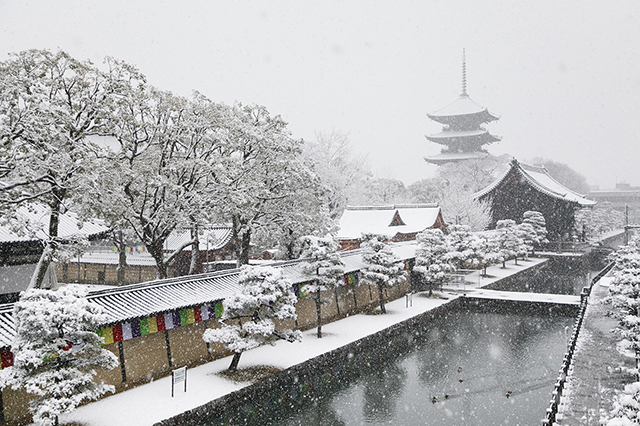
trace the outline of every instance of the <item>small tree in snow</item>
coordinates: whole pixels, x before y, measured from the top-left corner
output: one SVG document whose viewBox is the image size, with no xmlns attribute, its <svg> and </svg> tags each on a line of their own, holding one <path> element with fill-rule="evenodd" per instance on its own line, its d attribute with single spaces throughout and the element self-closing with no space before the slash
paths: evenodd
<svg viewBox="0 0 640 426">
<path fill-rule="evenodd" d="M 619 322 L 618 331 L 627 347 L 634 350 L 636 355 L 636 367 L 635 374 L 639 376 L 640 358 L 640 246 L 640 240 L 633 240 L 629 245 L 619 248 L 613 257 L 616 263 L 614 269 L 615 276 L 609 288 L 610 294 L 608 300 L 614 308 L 611 313 Z"/>
<path fill-rule="evenodd" d="M 429 296 L 433 295 L 433 288 L 444 283 L 448 280 L 448 274 L 453 271 L 453 267 L 448 261 L 446 256 L 449 251 L 444 235 L 440 229 L 429 229 L 417 234 L 416 238 L 418 245 L 416 252 L 414 271 L 420 275 L 424 281 L 428 283 L 429 287 Z"/>
<path fill-rule="evenodd" d="M 515 221 L 509 219 L 497 221 L 496 228 L 495 240 L 499 255 L 503 264 L 503 268 L 506 268 L 506 259 L 515 258 L 515 262 L 517 265 L 517 256 L 523 241 L 518 237 Z"/>
<path fill-rule="evenodd" d="M 344 274 L 344 265 L 338 253 L 339 244 L 335 242 L 331 236 L 324 237 L 306 236 L 301 238 L 302 254 L 301 258 L 306 258 L 310 261 L 301 264 L 303 272 L 310 277 L 312 281 L 301 288 L 302 293 L 312 294 L 316 305 L 317 321 L 317 334 L 318 338 L 322 337 L 321 327 L 322 323 L 321 312 L 321 306 L 324 302 L 321 298 L 321 292 L 333 288 L 340 283 L 340 279 Z"/>
<path fill-rule="evenodd" d="M 97 369 L 112 369 L 118 365 L 116 355 L 100 347 L 103 341 L 95 332 L 99 325 L 107 321 L 101 307 L 86 301 L 86 290 L 79 286 L 69 285 L 56 291 L 35 289 L 24 292 L 14 308 L 14 317 L 16 324 L 16 336 L 12 344 L 12 351 L 14 355 L 14 366 L 2 371 L 2 386 L 11 385 L 14 389 L 21 388 L 36 396 L 29 402 L 34 422 L 39 425 L 58 424 L 58 415 L 74 410 L 83 400 L 93 400 L 105 393 L 114 391 L 114 386 L 92 382 Z"/>
<path fill-rule="evenodd" d="M 297 318 L 295 309 L 296 297 L 291 290 L 291 283 L 283 277 L 280 270 L 272 267 L 251 266 L 245 265 L 241 270 L 239 277 L 240 292 L 235 294 L 224 301 L 224 312 L 221 318 L 222 327 L 218 329 L 207 329 L 203 335 L 205 342 L 220 342 L 235 353 L 228 370 L 236 371 L 242 352 L 252 349 L 266 343 L 274 344 L 277 340 L 282 339 L 291 342 L 300 341 L 302 336 L 300 332 L 289 329 L 277 330 L 272 319 L 284 320 Z"/>
<path fill-rule="evenodd" d="M 533 247 L 532 251 L 535 256 L 535 247 L 541 244 L 548 242 L 547 237 L 546 221 L 544 217 L 541 212 L 535 211 L 526 211 L 523 215 L 523 219 L 522 224 L 530 224 L 533 228 L 535 232 L 532 242 Z"/>
<path fill-rule="evenodd" d="M 362 276 L 362 282 L 369 285 L 376 285 L 378 290 L 381 312 L 386 313 L 384 298 L 384 291 L 385 287 L 393 285 L 402 281 L 407 276 L 398 259 L 393 253 L 392 249 L 384 236 L 372 234 L 364 234 L 361 246 L 362 250 L 362 259 L 366 266 L 361 270 Z"/>
</svg>

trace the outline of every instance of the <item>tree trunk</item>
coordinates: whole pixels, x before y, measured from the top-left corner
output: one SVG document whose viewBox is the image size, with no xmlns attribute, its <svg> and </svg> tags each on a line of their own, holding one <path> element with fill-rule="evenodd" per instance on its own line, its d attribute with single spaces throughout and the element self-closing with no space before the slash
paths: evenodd
<svg viewBox="0 0 640 426">
<path fill-rule="evenodd" d="M 384 299 L 383 289 L 382 285 L 377 285 L 379 295 L 379 299 L 381 311 L 382 314 L 386 314 L 386 311 Z"/>
<path fill-rule="evenodd" d="M 249 256 L 251 232 L 242 219 L 238 216 L 232 216 L 232 225 L 233 237 L 234 251 L 237 258 L 237 266 L 248 265 L 249 263 Z"/>
<path fill-rule="evenodd" d="M 114 243 L 118 252 L 117 281 L 118 285 L 125 285 L 125 273 L 127 264 L 126 261 L 126 248 L 124 239 L 123 234 L 121 230 L 119 230 L 116 237 L 114 234 Z"/>
<path fill-rule="evenodd" d="M 316 306 L 317 320 L 317 336 L 318 338 L 322 338 L 322 333 L 321 329 L 322 323 L 321 311 L 321 307 L 320 290 L 318 289 L 316 293 L 314 298 Z"/>
<path fill-rule="evenodd" d="M 157 279 L 167 279 L 167 266 L 164 261 L 164 256 L 163 249 L 164 241 L 157 241 L 153 244 L 147 245 L 147 249 L 151 255 L 154 259 L 156 264 L 157 274 Z"/>
<path fill-rule="evenodd" d="M 235 352 L 230 365 L 228 368 L 228 371 L 233 372 L 237 371 L 237 369 L 242 352 Z"/>
<path fill-rule="evenodd" d="M 195 241 L 192 246 L 191 255 L 191 259 L 189 271 L 189 275 L 197 274 L 202 272 L 202 264 L 200 261 L 199 240 L 198 235 L 198 229 L 197 224 L 193 223 L 191 230 L 191 239 Z"/>
</svg>

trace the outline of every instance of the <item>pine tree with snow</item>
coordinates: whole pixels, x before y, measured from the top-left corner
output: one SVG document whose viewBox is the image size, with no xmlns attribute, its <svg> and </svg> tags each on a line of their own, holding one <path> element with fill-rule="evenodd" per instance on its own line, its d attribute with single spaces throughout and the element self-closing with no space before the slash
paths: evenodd
<svg viewBox="0 0 640 426">
<path fill-rule="evenodd" d="M 518 235 L 515 221 L 508 219 L 497 221 L 496 225 L 495 242 L 504 268 L 506 268 L 506 260 L 514 258 L 517 265 L 517 256 L 520 251 L 523 244 L 522 240 Z"/>
<path fill-rule="evenodd" d="M 362 252 L 362 259 L 365 265 L 361 272 L 362 275 L 361 282 L 368 285 L 377 285 L 380 306 L 382 314 L 386 313 L 384 298 L 384 291 L 386 287 L 392 286 L 403 281 L 406 277 L 406 273 L 398 258 L 395 256 L 389 243 L 384 236 L 373 234 L 363 234 L 361 246 Z"/>
<path fill-rule="evenodd" d="M 534 230 L 535 236 L 532 235 L 532 244 L 533 246 L 532 251 L 535 255 L 535 248 L 540 246 L 540 245 L 548 242 L 547 237 L 546 221 L 544 217 L 541 212 L 535 211 L 526 211 L 523 216 L 522 224 L 530 224 Z"/>
<path fill-rule="evenodd" d="M 101 346 L 104 340 L 95 333 L 96 328 L 108 320 L 101 307 L 88 301 L 86 297 L 86 290 L 80 286 L 70 285 L 56 291 L 35 289 L 24 292 L 14 308 L 16 335 L 11 346 L 14 357 L 14 366 L 1 371 L 2 386 L 10 386 L 15 389 L 23 388 L 35 397 L 29 402 L 34 422 L 38 425 L 57 425 L 59 415 L 73 410 L 85 400 L 95 400 L 103 394 L 114 391 L 114 386 L 92 382 L 97 370 L 113 369 L 119 364 L 115 355 Z"/>
<path fill-rule="evenodd" d="M 310 283 L 302 286 L 300 290 L 304 293 L 312 295 L 316 306 L 317 322 L 317 337 L 321 339 L 322 335 L 321 328 L 322 324 L 321 305 L 326 302 L 321 298 L 321 292 L 332 289 L 341 283 L 341 279 L 344 274 L 344 265 L 338 253 L 339 245 L 331 236 L 322 237 L 310 236 L 301 237 L 302 253 L 301 258 L 309 260 L 300 264 L 303 271 L 310 279 Z"/>
<path fill-rule="evenodd" d="M 416 235 L 417 245 L 414 271 L 419 274 L 429 287 L 429 296 L 433 295 L 433 289 L 445 283 L 449 278 L 449 274 L 454 271 L 454 268 L 447 259 L 447 255 L 450 251 L 443 232 L 439 229 L 428 229 Z"/>
<path fill-rule="evenodd" d="M 292 292 L 291 283 L 283 277 L 280 269 L 266 266 L 252 266 L 246 265 L 241 268 L 238 282 L 242 290 L 223 301 L 224 312 L 221 318 L 222 327 L 217 329 L 207 329 L 203 335 L 204 341 L 209 343 L 214 342 L 221 342 L 230 350 L 234 351 L 234 356 L 228 370 L 232 372 L 236 371 L 242 353 L 266 343 L 272 344 L 281 339 L 291 342 L 300 341 L 302 337 L 301 332 L 289 329 L 277 330 L 273 320 L 276 319 L 282 321 L 297 318 L 295 307 L 296 297 Z"/>
<path fill-rule="evenodd" d="M 619 248 L 613 256 L 615 260 L 614 277 L 609 288 L 610 295 L 607 300 L 612 306 L 611 315 L 619 320 L 619 324 L 617 330 L 627 347 L 635 351 L 636 357 L 636 368 L 634 372 L 640 381 L 640 245 L 640 240 L 632 240 L 630 244 Z"/>
</svg>

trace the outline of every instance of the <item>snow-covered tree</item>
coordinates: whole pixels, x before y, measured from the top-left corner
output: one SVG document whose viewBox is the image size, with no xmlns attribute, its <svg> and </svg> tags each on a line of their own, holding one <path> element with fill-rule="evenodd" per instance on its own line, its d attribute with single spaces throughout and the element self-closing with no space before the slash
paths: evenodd
<svg viewBox="0 0 640 426">
<path fill-rule="evenodd" d="M 279 116 L 272 116 L 264 106 L 237 104 L 224 109 L 223 127 L 218 136 L 220 147 L 220 163 L 213 173 L 214 182 L 218 185 L 222 202 L 217 205 L 220 215 L 231 220 L 236 256 L 240 265 L 248 263 L 250 247 L 253 235 L 260 229 L 264 230 L 263 236 L 281 224 L 290 225 L 284 218 L 295 213 L 296 199 L 304 197 L 315 197 L 320 193 L 320 183 L 318 178 L 302 157 L 302 141 L 292 138 L 283 119 Z M 321 204 L 308 202 L 305 206 L 310 209 L 304 213 L 310 216 L 324 214 L 320 208 Z"/>
<path fill-rule="evenodd" d="M 301 238 L 302 252 L 301 259 L 308 259 L 308 261 L 301 263 L 301 267 L 305 275 L 309 277 L 310 282 L 302 287 L 301 291 L 307 294 L 311 294 L 314 300 L 316 306 L 317 322 L 317 337 L 321 339 L 322 335 L 321 328 L 322 324 L 321 305 L 326 302 L 321 298 L 321 292 L 332 289 L 343 281 L 341 279 L 344 274 L 344 265 L 338 253 L 339 245 L 331 236 L 322 237 L 310 236 L 305 236 Z"/>
<path fill-rule="evenodd" d="M 471 232 L 471 228 L 466 225 L 449 225 L 448 229 L 449 233 L 445 237 L 449 250 L 446 256 L 446 260 L 456 269 L 462 269 L 469 268 L 474 269 L 481 266 L 483 254 L 482 250 L 483 246 L 480 242 L 475 234 Z"/>
<path fill-rule="evenodd" d="M 16 335 L 11 346 L 14 357 L 14 366 L 1 371 L 2 385 L 23 388 L 35 397 L 29 402 L 34 422 L 39 425 L 57 424 L 58 415 L 71 411 L 84 401 L 96 399 L 106 392 L 114 392 L 114 386 L 92 382 L 97 369 L 112 369 L 118 365 L 116 355 L 101 347 L 103 340 L 95 332 L 99 325 L 104 324 L 107 319 L 101 307 L 88 301 L 85 297 L 87 290 L 80 286 L 70 285 L 56 291 L 35 289 L 23 293 L 14 308 Z"/>
<path fill-rule="evenodd" d="M 131 88 L 127 95 L 118 100 L 111 126 L 113 135 L 119 144 L 118 150 L 111 155 L 112 171 L 101 178 L 103 199 L 97 201 L 113 212 L 108 216 L 114 224 L 125 222 L 143 244 L 156 262 L 158 278 L 166 278 L 168 263 L 187 246 L 197 244 L 194 239 L 186 242 L 173 253 L 165 258 L 164 248 L 166 239 L 175 229 L 188 229 L 207 222 L 207 214 L 216 203 L 210 199 L 216 196 L 216 187 L 211 176 L 213 168 L 219 165 L 218 158 L 217 133 L 220 123 L 218 106 L 197 93 L 190 100 L 153 88 L 143 83 Z"/>
<path fill-rule="evenodd" d="M 606 420 L 606 426 L 632 426 L 640 423 L 640 382 L 634 382 L 629 384 L 625 385 L 624 391 L 617 395 L 614 400 L 613 408 L 610 414 L 612 417 Z"/>
<path fill-rule="evenodd" d="M 315 170 L 319 177 L 322 184 L 326 189 L 323 195 L 322 200 L 332 220 L 338 219 L 342 214 L 348 202 L 354 203 L 354 193 L 358 187 L 363 187 L 364 180 L 369 174 L 366 156 L 354 156 L 351 151 L 352 147 L 347 134 L 334 131 L 328 133 L 316 132 L 316 142 L 305 141 L 304 156 L 313 160 L 316 165 Z"/>
<path fill-rule="evenodd" d="M 428 229 L 416 235 L 416 240 L 419 246 L 416 250 L 414 271 L 419 274 L 423 281 L 427 283 L 429 287 L 429 296 L 433 295 L 433 289 L 446 282 L 449 278 L 449 274 L 455 270 L 446 258 L 450 250 L 445 238 L 444 233 L 439 229 Z"/>
<path fill-rule="evenodd" d="M 625 217 L 623 213 L 612 208 L 611 203 L 606 202 L 602 203 L 598 203 L 597 207 L 578 210 L 575 215 L 576 232 L 586 240 L 596 238 L 605 233 L 618 229 L 622 229 L 625 224 Z"/>
<path fill-rule="evenodd" d="M 441 206 L 444 217 L 447 217 L 451 223 L 459 225 L 466 225 L 473 231 L 482 231 L 487 228 L 491 219 L 489 204 L 473 199 L 473 192 L 458 181 L 454 181 L 445 186 L 437 200 Z"/>
<path fill-rule="evenodd" d="M 49 225 L 42 255 L 29 286 L 40 287 L 48 266 L 56 256 L 61 242 L 58 234 L 59 216 L 77 201 L 79 195 L 95 192 L 88 177 L 101 153 L 101 149 L 87 137 L 107 133 L 111 106 L 116 97 L 120 95 L 123 81 L 118 67 L 112 68 L 109 73 L 101 72 L 90 61 L 78 61 L 63 51 L 30 50 L 11 55 L 10 60 L 0 63 L 0 208 L 5 216 L 15 214 L 16 209 L 35 201 L 46 205 L 49 209 Z"/>
<path fill-rule="evenodd" d="M 238 282 L 242 290 L 223 301 L 224 312 L 221 318 L 222 327 L 217 329 L 207 329 L 203 335 L 203 339 L 207 342 L 220 342 L 235 353 L 228 370 L 236 371 L 242 352 L 252 349 L 266 343 L 273 344 L 280 339 L 292 342 L 299 341 L 303 338 L 301 332 L 288 329 L 277 330 L 273 320 L 277 319 L 281 321 L 296 318 L 295 304 L 297 300 L 292 291 L 292 285 L 282 274 L 280 269 L 267 266 L 253 266 L 245 265 L 241 268 Z"/>
<path fill-rule="evenodd" d="M 522 224 L 528 224 L 533 227 L 534 233 L 527 232 L 527 241 L 533 246 L 532 250 L 534 253 L 535 247 L 548 242 L 547 237 L 546 221 L 544 217 L 541 212 L 535 211 L 526 211 L 523 216 Z"/>
<path fill-rule="evenodd" d="M 384 289 L 401 282 L 406 278 L 406 273 L 402 265 L 394 254 L 390 245 L 385 236 L 373 234 L 363 234 L 362 239 L 361 248 L 363 261 L 365 266 L 361 271 L 362 276 L 361 281 L 364 284 L 377 286 L 381 312 L 386 313 L 384 298 Z"/>
<path fill-rule="evenodd" d="M 437 176 L 449 184 L 455 184 L 459 185 L 466 190 L 472 192 L 476 192 L 491 184 L 502 171 L 507 169 L 511 158 L 507 155 L 503 155 L 499 157 L 495 157 L 488 155 L 485 157 L 467 160 L 459 162 L 446 164 L 439 167 L 437 171 Z"/>
<path fill-rule="evenodd" d="M 619 320 L 619 326 L 617 330 L 622 337 L 627 348 L 634 350 L 636 355 L 636 368 L 634 372 L 640 381 L 640 374 L 638 370 L 640 366 L 640 239 L 633 239 L 628 246 L 620 247 L 612 256 L 615 262 L 614 271 L 614 277 L 609 288 L 610 296 L 607 300 L 611 303 L 613 308 L 610 314 Z"/>
<path fill-rule="evenodd" d="M 515 221 L 508 219 L 497 221 L 494 239 L 504 269 L 506 266 L 506 260 L 514 258 L 517 265 L 517 257 L 516 257 L 521 250 L 523 243 L 522 239 L 518 235 Z"/>
</svg>

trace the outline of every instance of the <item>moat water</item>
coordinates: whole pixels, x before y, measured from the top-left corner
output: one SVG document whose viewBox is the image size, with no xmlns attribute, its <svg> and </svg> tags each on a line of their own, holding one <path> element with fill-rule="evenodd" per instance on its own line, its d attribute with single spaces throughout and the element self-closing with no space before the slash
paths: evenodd
<svg viewBox="0 0 640 426">
<path fill-rule="evenodd" d="M 374 362 L 366 362 L 356 372 L 332 376 L 328 384 L 309 388 L 283 398 L 281 389 L 277 389 L 270 395 L 264 395 L 262 401 L 247 401 L 249 415 L 219 420 L 226 424 L 317 425 L 539 425 L 550 399 L 574 321 L 574 317 L 530 314 L 520 312 L 492 313 L 454 310 L 410 330 L 411 344 Z"/>
</svg>

